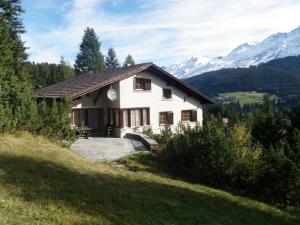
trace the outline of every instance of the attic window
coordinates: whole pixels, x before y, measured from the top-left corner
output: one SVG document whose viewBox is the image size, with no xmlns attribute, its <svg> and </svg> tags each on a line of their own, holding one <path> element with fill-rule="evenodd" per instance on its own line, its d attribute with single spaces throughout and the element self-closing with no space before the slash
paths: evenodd
<svg viewBox="0 0 300 225">
<path fill-rule="evenodd" d="M 172 97 L 172 90 L 170 89 L 163 89 L 163 99 L 171 99 Z"/>
<path fill-rule="evenodd" d="M 139 78 L 135 78 L 134 81 L 134 89 L 137 90 L 151 90 L 151 79 Z"/>
</svg>

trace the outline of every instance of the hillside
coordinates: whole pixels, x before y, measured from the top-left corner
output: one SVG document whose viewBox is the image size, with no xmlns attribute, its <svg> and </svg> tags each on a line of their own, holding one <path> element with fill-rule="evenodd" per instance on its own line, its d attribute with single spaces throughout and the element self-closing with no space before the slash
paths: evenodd
<svg viewBox="0 0 300 225">
<path fill-rule="evenodd" d="M 277 59 L 255 67 L 245 68 L 225 69 L 206 73 L 186 79 L 186 82 L 210 96 L 215 96 L 221 93 L 244 91 L 251 91 L 264 92 L 277 95 L 281 97 L 286 97 L 289 95 L 300 95 L 300 56 L 293 57 L 289 57 L 281 59 Z"/>
<path fill-rule="evenodd" d="M 234 196 L 230 194 L 199 185 L 194 185 L 168 178 L 164 175 L 155 174 L 139 164 L 134 156 L 124 161 L 129 165 L 136 165 L 134 171 L 144 168 L 144 170 L 137 172 L 128 171 L 121 167 L 110 164 L 98 163 L 84 159 L 74 154 L 70 150 L 63 148 L 40 137 L 34 137 L 26 133 L 17 136 L 5 135 L 0 135 L 0 224 L 4 225 L 19 224 L 25 225 L 44 224 L 119 224 L 144 225 L 151 224 L 155 225 L 162 224 L 219 224 L 238 225 L 299 224 L 300 218 L 296 217 L 296 213 L 282 211 L 273 207 L 250 200 Z"/>
</svg>

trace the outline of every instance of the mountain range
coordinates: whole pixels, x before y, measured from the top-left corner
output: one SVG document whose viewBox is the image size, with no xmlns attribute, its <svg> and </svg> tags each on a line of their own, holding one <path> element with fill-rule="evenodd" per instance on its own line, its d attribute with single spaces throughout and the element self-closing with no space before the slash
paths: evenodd
<svg viewBox="0 0 300 225">
<path fill-rule="evenodd" d="M 214 57 L 208 59 L 203 61 L 198 57 L 189 57 L 184 60 L 180 63 L 171 65 L 166 68 L 167 71 L 175 75 L 179 78 L 186 78 L 205 73 L 205 72 L 214 71 L 221 69 L 228 68 L 247 68 L 251 66 L 254 66 L 271 61 L 271 60 L 283 58 L 290 56 L 295 56 L 300 55 L 300 27 L 286 33 L 278 33 L 270 36 L 260 42 L 255 44 L 251 44 L 245 43 L 239 46 L 232 51 L 226 56 Z"/>
</svg>

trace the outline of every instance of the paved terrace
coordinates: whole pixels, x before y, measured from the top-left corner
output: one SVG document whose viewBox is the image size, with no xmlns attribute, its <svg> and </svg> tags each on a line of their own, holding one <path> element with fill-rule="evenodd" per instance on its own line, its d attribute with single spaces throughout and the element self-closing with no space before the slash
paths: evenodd
<svg viewBox="0 0 300 225">
<path fill-rule="evenodd" d="M 110 161 L 118 159 L 138 151 L 147 151 L 146 147 L 140 142 L 136 140 L 129 139 L 123 138 L 90 137 L 87 139 L 83 138 L 77 139 L 71 147 L 73 151 L 82 156 L 90 159 L 104 161 Z"/>
</svg>

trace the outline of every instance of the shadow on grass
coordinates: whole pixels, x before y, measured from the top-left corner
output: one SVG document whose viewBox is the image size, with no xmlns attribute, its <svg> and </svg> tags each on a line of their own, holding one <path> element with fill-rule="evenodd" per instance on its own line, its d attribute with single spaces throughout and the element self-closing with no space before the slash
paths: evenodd
<svg viewBox="0 0 300 225">
<path fill-rule="evenodd" d="M 272 212 L 265 211 L 245 206 L 219 196 L 214 196 L 210 193 L 203 193 L 175 186 L 159 183 L 155 181 L 148 181 L 131 176 L 111 175 L 99 173 L 91 173 L 87 174 L 78 172 L 54 163 L 50 161 L 38 161 L 25 157 L 10 157 L 6 155 L 0 155 L 0 171 L 2 171 L 0 178 L 1 182 L 9 187 L 15 187 L 21 190 L 19 196 L 26 201 L 43 203 L 47 204 L 48 201 L 61 203 L 82 215 L 88 215 L 94 217 L 96 222 L 98 217 L 104 218 L 114 224 L 118 224 L 143 225 L 152 224 L 156 225 L 161 224 L 188 225 L 205 224 L 252 225 L 281 224 L 299 224 L 299 220 L 289 218 L 277 215 Z M 79 224 L 91 224 L 88 222 L 84 223 L 84 217 Z"/>
<path fill-rule="evenodd" d="M 158 163 L 158 159 L 156 155 L 150 152 L 138 152 L 124 157 L 120 159 L 116 160 L 116 162 L 125 166 L 129 170 L 135 172 L 149 172 L 161 175 L 164 175 L 161 168 L 160 169 L 160 164 Z"/>
</svg>

